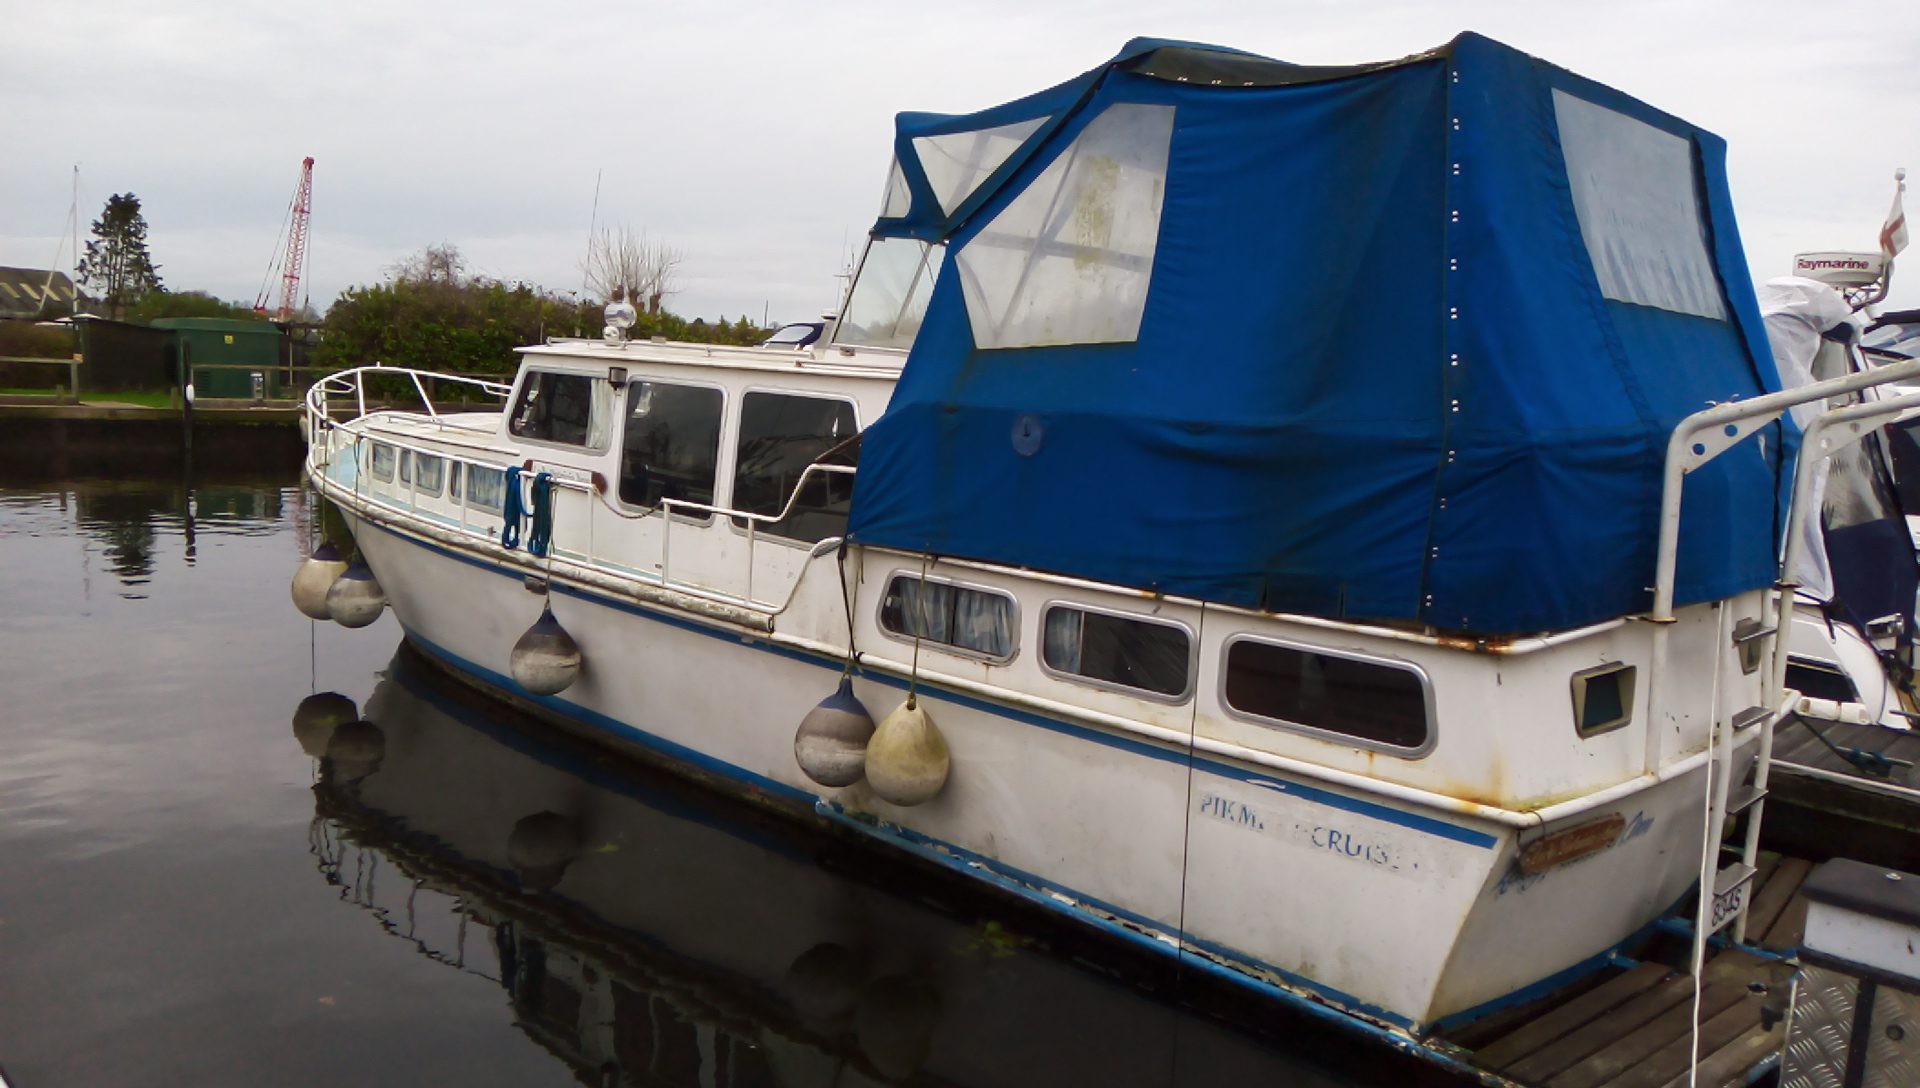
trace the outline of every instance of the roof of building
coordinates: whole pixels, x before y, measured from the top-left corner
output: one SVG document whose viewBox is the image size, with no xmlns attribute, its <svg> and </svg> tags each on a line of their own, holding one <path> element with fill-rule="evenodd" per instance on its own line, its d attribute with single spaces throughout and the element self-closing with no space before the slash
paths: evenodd
<svg viewBox="0 0 1920 1088">
<path fill-rule="evenodd" d="M 31 318 L 41 314 L 49 296 L 56 303 L 72 306 L 78 296 L 72 281 L 65 273 L 43 269 L 0 266 L 0 317 L 17 318 Z"/>
</svg>

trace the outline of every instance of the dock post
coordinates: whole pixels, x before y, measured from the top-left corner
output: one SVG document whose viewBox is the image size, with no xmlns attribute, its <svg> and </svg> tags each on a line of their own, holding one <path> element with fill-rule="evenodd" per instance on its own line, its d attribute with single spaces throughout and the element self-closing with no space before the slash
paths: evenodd
<svg viewBox="0 0 1920 1088">
<path fill-rule="evenodd" d="M 193 408 L 194 396 L 193 373 L 191 358 L 191 344 L 183 340 L 179 348 L 180 353 L 179 362 L 182 398 L 182 413 L 184 454 L 190 466 L 193 454 Z"/>
</svg>

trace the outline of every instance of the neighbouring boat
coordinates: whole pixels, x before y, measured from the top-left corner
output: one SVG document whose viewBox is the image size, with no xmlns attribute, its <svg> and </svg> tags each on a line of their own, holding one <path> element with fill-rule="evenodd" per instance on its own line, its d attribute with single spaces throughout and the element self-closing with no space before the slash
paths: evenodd
<svg viewBox="0 0 1920 1088">
<path fill-rule="evenodd" d="M 1912 420 L 1895 416 L 1880 430 L 1814 454 L 1795 581 L 1799 605 L 1788 641 L 1787 685 L 1806 696 L 1798 711 L 1804 721 L 1835 720 L 1907 730 L 1920 706 L 1915 680 L 1916 597 L 1920 597 L 1920 536 L 1914 531 L 1920 508 L 1920 448 Z M 1866 308 L 1884 297 L 1892 276 L 1894 252 L 1833 252 L 1796 254 L 1793 275 L 1766 281 L 1758 293 L 1777 372 L 1786 386 L 1794 387 L 1903 361 L 1897 320 L 1870 323 Z M 1846 400 L 1855 404 L 1912 394 L 1908 387 L 1861 390 Z M 1827 405 L 1800 405 L 1792 414 L 1803 427 L 1812 425 Z M 1889 223 L 1901 219 L 1900 181 Z"/>
<path fill-rule="evenodd" d="M 815 336 L 750 348 L 626 341 L 616 309 L 604 338 L 527 347 L 513 384 L 468 383 L 500 408 L 447 411 L 416 372 L 371 367 L 329 378 L 309 397 L 311 483 L 342 510 L 366 570 L 340 576 L 343 621 L 384 595 L 415 647 L 459 676 L 728 791 L 861 833 L 1212 973 L 1406 1042 L 1599 965 L 1698 886 L 1698 934 L 1743 924 L 1774 712 L 1790 700 L 1772 633 L 1793 607 L 1773 595 L 1798 435 L 1786 408 L 1920 371 L 1919 362 L 1781 392 L 1745 271 L 1718 138 L 1614 91 L 1472 34 L 1437 50 L 1377 66 L 1309 68 L 1213 47 L 1145 40 L 1061 86 L 968 116 L 900 115 L 883 206 L 843 310 Z M 1718 869 L 1718 826 L 1746 812 L 1741 858 Z M 368 395 L 417 390 L 422 410 L 367 411 Z"/>
</svg>

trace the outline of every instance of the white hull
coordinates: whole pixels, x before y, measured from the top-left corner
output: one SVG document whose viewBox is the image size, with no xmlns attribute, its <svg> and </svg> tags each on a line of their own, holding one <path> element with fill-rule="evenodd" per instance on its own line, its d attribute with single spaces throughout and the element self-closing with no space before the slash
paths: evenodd
<svg viewBox="0 0 1920 1088">
<path fill-rule="evenodd" d="M 1518 848 L 1562 825 L 1527 831 L 1203 753 L 1081 720 L 1043 715 L 927 681 L 921 696 L 952 750 L 953 777 L 937 800 L 910 810 L 887 805 L 859 785 L 824 798 L 793 762 L 794 725 L 836 683 L 839 661 L 733 625 L 660 610 L 555 580 L 553 611 L 580 644 L 588 665 L 563 695 L 530 700 L 558 719 L 636 745 L 713 784 L 834 817 L 907 849 L 1170 953 L 1183 950 L 1250 982 L 1331 1002 L 1385 1026 L 1416 1033 L 1596 960 L 1646 926 L 1693 885 L 1702 847 L 1704 767 L 1681 771 L 1567 820 L 1576 826 L 1618 814 L 1626 824 L 1617 844 L 1583 860 L 1521 878 L 1513 865 Z M 356 539 L 411 639 L 438 660 L 511 693 L 507 652 L 543 603 L 522 586 L 523 570 L 352 516 Z M 878 716 L 900 703 L 905 685 L 895 676 L 867 672 L 855 692 Z"/>
<path fill-rule="evenodd" d="M 317 789 L 322 816 L 348 832 L 321 847 L 342 877 L 375 868 L 346 853 L 371 845 L 406 874 L 366 881 L 360 905 L 407 918 L 406 939 L 441 936 L 427 954 L 498 978 L 512 996 L 515 1023 L 590 1075 L 694 1083 L 692 1071 L 662 1069 L 662 1052 L 700 1053 L 701 1083 L 869 1085 L 921 1079 L 952 1085 L 1124 1084 L 1143 1070 L 1181 1067 L 1294 1084 L 1332 1084 L 1316 1067 L 1204 1027 L 1058 954 L 1009 958 L 1024 938 L 928 907 L 922 888 L 894 888 L 897 869 L 846 871 L 868 858 L 840 850 L 840 866 L 822 867 L 815 851 L 753 819 L 734 820 L 639 777 L 604 774 L 562 749 L 499 739 L 398 661 L 363 709 L 384 736 L 384 754 L 373 771 L 331 760 Z M 522 829 L 531 820 L 573 831 L 575 844 L 530 851 Z M 436 902 L 494 932 L 430 916 Z M 772 1077 L 745 1076 L 742 1067 L 770 1066 Z"/>
</svg>

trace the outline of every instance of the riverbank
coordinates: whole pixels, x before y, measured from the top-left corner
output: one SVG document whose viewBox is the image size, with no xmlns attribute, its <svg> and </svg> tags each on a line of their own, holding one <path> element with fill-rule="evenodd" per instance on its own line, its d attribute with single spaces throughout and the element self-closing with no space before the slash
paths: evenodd
<svg viewBox="0 0 1920 1088">
<path fill-rule="evenodd" d="M 84 475 L 114 472 L 134 463 L 149 471 L 175 471 L 196 464 L 296 470 L 305 452 L 299 428 L 300 409 L 292 403 L 255 405 L 243 402 L 205 403 L 194 408 L 190 427 L 180 408 L 124 404 L 0 403 L 0 463 L 10 472 L 31 475 Z"/>
</svg>

